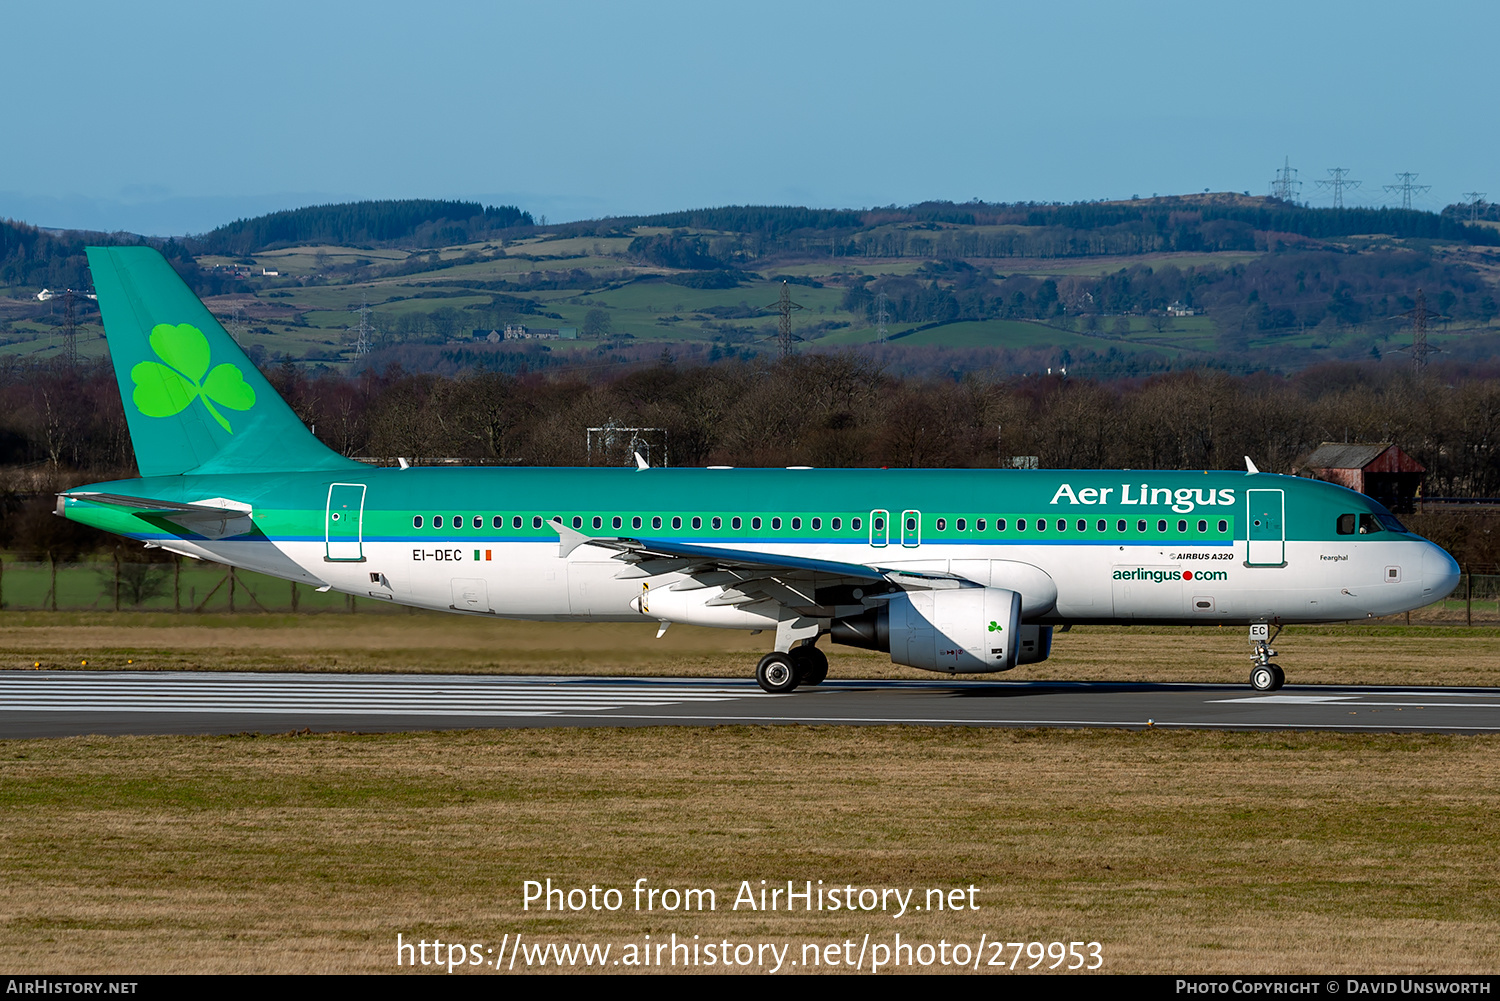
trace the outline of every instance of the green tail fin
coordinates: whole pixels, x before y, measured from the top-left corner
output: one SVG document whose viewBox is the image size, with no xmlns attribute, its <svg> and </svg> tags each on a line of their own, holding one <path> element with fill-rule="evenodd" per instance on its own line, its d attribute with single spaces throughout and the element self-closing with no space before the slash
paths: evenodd
<svg viewBox="0 0 1500 1001">
<path fill-rule="evenodd" d="M 87 254 L 140 473 L 146 477 L 188 472 L 217 473 L 344 469 L 361 465 L 334 453 L 315 438 L 161 255 L 150 247 L 88 247 Z"/>
</svg>

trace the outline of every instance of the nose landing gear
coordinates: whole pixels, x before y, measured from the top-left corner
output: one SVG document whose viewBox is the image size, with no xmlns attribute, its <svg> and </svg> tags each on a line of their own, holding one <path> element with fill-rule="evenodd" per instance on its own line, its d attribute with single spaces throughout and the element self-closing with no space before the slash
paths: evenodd
<svg viewBox="0 0 1500 1001">
<path fill-rule="evenodd" d="M 1270 645 L 1282 628 L 1278 623 L 1275 634 L 1271 633 L 1268 623 L 1257 623 L 1250 626 L 1249 641 L 1254 651 L 1253 658 L 1253 665 L 1250 675 L 1250 684 L 1256 691 L 1267 692 L 1275 691 L 1281 688 L 1285 681 L 1285 675 L 1281 668 L 1270 660 L 1278 654 Z"/>
</svg>

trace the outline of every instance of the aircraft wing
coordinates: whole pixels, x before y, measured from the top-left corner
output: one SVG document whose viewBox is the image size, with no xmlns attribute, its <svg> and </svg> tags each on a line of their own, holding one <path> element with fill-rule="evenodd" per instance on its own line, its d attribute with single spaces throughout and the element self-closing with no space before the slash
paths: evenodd
<svg viewBox="0 0 1500 1001">
<path fill-rule="evenodd" d="M 616 578 L 646 578 L 668 573 L 683 573 L 688 578 L 672 586 L 674 591 L 719 586 L 725 590 L 707 603 L 711 605 L 735 605 L 771 600 L 804 615 L 827 614 L 831 606 L 861 606 L 866 595 L 875 600 L 880 592 L 975 587 L 976 583 L 952 574 L 912 572 L 859 564 L 646 538 L 588 536 L 555 519 L 551 523 L 560 535 L 560 555 L 566 557 L 579 546 L 588 545 L 614 550 L 616 559 L 626 564 Z"/>
<path fill-rule="evenodd" d="M 72 491 L 59 494 L 59 499 L 65 498 L 113 507 L 134 515 L 151 525 L 170 531 L 174 527 L 195 535 L 214 540 L 249 534 L 257 531 L 252 520 L 253 512 L 249 505 L 221 498 L 213 498 L 195 502 L 178 502 L 101 492 Z"/>
</svg>

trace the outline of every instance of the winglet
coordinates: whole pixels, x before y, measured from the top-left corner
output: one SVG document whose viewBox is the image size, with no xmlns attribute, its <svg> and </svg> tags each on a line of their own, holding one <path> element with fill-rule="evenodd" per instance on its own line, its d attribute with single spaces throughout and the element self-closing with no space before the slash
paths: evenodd
<svg viewBox="0 0 1500 1001">
<path fill-rule="evenodd" d="M 649 464 L 637 450 L 634 455 L 637 466 L 637 471 L 645 470 L 650 468 Z"/>
<path fill-rule="evenodd" d="M 1256 474 L 1260 472 L 1248 455 L 1244 457 L 1247 470 L 1247 474 Z"/>
<path fill-rule="evenodd" d="M 559 558 L 566 559 L 576 548 L 594 541 L 591 537 L 566 525 L 561 517 L 551 519 L 551 524 L 559 533 L 560 541 Z"/>
</svg>

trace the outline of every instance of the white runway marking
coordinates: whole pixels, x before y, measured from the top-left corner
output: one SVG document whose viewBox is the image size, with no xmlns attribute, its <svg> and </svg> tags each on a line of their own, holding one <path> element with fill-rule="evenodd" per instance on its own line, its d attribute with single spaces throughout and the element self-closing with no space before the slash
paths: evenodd
<svg viewBox="0 0 1500 1001">
<path fill-rule="evenodd" d="M 521 682 L 500 678 L 444 679 L 431 681 L 347 676 L 336 681 L 321 681 L 314 675 L 289 680 L 286 675 L 240 677 L 133 674 L 111 675 L 16 675 L 0 676 L 0 710 L 33 711 L 273 714 L 292 712 L 335 715 L 540 716 L 633 707 L 653 707 L 771 697 L 754 686 L 655 683 Z"/>
<path fill-rule="evenodd" d="M 1352 695 L 1266 695 L 1238 698 L 1209 700 L 1210 703 L 1243 703 L 1266 704 L 1323 704 L 1334 703 L 1357 697 Z"/>
<path fill-rule="evenodd" d="M 1377 707 L 1463 708 L 1500 708 L 1500 703 L 1470 702 L 1444 702 L 1431 697 L 1422 700 L 1423 692 L 1383 692 L 1372 695 L 1367 693 L 1340 695 L 1266 695 L 1229 699 L 1209 700 L 1209 704 L 1216 703 L 1338 705 Z M 1437 698 L 1471 698 L 1494 697 L 1492 694 L 1445 692 Z M 1421 701 L 1388 701 L 1399 697 L 1421 699 Z"/>
</svg>

